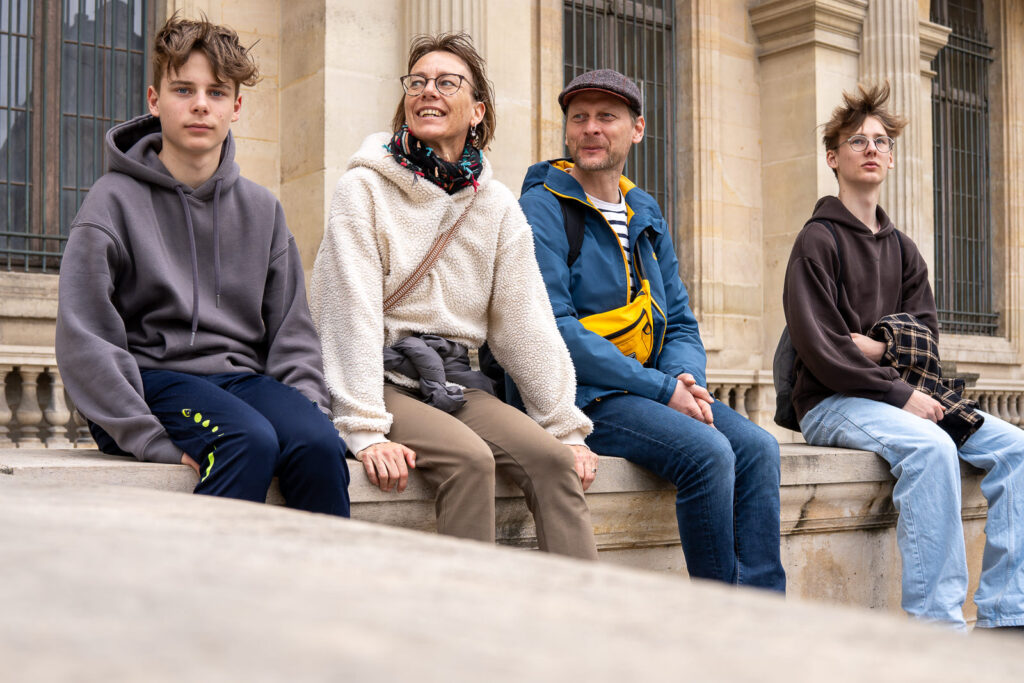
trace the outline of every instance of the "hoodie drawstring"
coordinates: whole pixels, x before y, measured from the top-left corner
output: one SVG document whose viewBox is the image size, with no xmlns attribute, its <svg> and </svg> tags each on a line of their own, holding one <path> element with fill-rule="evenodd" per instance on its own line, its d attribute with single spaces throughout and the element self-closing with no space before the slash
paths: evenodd
<svg viewBox="0 0 1024 683">
<path fill-rule="evenodd" d="M 196 244 L 192 219 L 190 209 L 188 205 L 187 199 L 180 185 L 176 185 L 175 189 L 182 204 L 187 226 L 189 240 L 192 271 L 193 291 L 193 306 L 191 322 L 191 334 L 189 346 L 193 346 L 198 327 L 199 309 L 199 282 L 197 256 Z"/>
<path fill-rule="evenodd" d="M 213 203 L 213 224 L 214 258 L 215 291 L 216 299 L 216 306 L 219 310 L 221 291 L 220 243 L 219 245 L 219 200 L 223 179 L 218 179 L 215 184 Z"/>
</svg>

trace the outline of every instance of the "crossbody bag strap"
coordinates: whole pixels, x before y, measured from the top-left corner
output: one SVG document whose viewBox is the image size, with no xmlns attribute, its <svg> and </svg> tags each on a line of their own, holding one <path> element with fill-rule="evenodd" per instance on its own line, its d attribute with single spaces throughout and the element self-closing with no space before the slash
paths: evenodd
<svg viewBox="0 0 1024 683">
<path fill-rule="evenodd" d="M 416 268 L 383 303 L 383 311 L 387 312 L 395 306 L 411 291 L 420 283 L 439 258 L 453 238 L 474 204 L 479 194 L 478 191 L 456 221 L 449 229 L 438 235 L 423 259 Z"/>
</svg>

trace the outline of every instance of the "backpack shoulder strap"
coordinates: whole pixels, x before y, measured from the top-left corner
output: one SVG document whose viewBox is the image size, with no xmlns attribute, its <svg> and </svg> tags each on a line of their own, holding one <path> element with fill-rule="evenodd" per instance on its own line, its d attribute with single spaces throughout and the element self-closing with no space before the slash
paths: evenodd
<svg viewBox="0 0 1024 683">
<path fill-rule="evenodd" d="M 585 216 L 583 204 L 576 200 L 556 195 L 560 203 L 563 219 L 563 223 L 569 247 L 567 259 L 567 265 L 571 267 L 580 255 L 584 237 L 584 224 Z"/>
</svg>

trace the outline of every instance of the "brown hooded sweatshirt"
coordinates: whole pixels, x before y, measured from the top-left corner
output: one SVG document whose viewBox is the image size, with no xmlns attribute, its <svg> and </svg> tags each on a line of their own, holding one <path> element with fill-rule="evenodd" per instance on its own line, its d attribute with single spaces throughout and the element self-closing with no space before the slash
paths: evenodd
<svg viewBox="0 0 1024 683">
<path fill-rule="evenodd" d="M 881 208 L 876 209 L 880 229 L 876 234 L 852 215 L 836 197 L 828 196 L 817 201 L 812 218 L 831 220 L 837 234 L 835 239 L 824 225 L 814 221 L 805 226 L 796 238 L 787 268 L 783 298 L 784 310 L 796 357 L 793 405 L 799 420 L 822 400 L 835 393 L 877 400 L 902 408 L 914 389 L 902 380 L 894 367 L 882 367 L 865 357 L 849 335 L 854 332 L 865 335 L 882 316 L 902 312 L 912 314 L 938 337 L 937 313 L 925 263 L 914 242 L 902 234 L 902 252 L 894 226 Z M 840 268 L 837 241 L 842 255 L 842 287 L 837 307 L 837 279 Z"/>
</svg>

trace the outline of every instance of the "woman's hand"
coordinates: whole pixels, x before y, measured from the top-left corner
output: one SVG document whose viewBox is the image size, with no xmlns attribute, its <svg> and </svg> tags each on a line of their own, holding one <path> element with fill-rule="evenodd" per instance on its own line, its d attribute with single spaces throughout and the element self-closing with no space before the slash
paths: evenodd
<svg viewBox="0 0 1024 683">
<path fill-rule="evenodd" d="M 388 441 L 374 444 L 360 451 L 357 455 L 362 462 L 368 478 L 372 484 L 387 492 L 394 488 L 400 493 L 406 489 L 409 469 L 415 468 L 415 452 L 401 444 Z"/>
<path fill-rule="evenodd" d="M 580 476 L 583 490 L 586 491 L 590 486 L 596 477 L 598 461 L 598 456 L 594 453 L 585 445 L 571 444 L 570 446 L 575 457 L 575 467 L 576 473 Z"/>
</svg>

